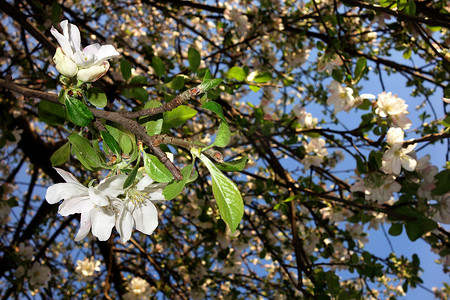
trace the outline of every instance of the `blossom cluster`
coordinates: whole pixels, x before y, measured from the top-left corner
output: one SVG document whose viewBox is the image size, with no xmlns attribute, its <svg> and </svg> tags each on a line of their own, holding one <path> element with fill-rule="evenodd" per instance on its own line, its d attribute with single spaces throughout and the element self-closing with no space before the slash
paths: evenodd
<svg viewBox="0 0 450 300">
<path fill-rule="evenodd" d="M 96 186 L 85 187 L 70 173 L 59 168 L 55 168 L 66 183 L 58 183 L 48 188 L 46 194 L 47 203 L 54 204 L 64 199 L 58 210 L 60 215 L 65 216 L 81 213 L 80 228 L 75 238 L 76 242 L 86 237 L 91 230 L 93 235 L 102 241 L 108 240 L 111 235 L 112 228 L 115 227 L 119 234 L 122 243 L 126 243 L 131 237 L 133 226 L 141 232 L 148 235 L 152 234 L 158 224 L 158 212 L 152 201 L 165 200 L 162 191 L 165 184 L 155 183 L 150 177 L 146 175 L 126 189 L 122 188 L 127 177 L 124 173 L 105 178 Z"/>
<path fill-rule="evenodd" d="M 51 32 L 58 42 L 60 46 L 57 49 L 53 59 L 56 65 L 56 69 L 63 75 L 70 78 L 77 76 L 77 79 L 84 82 L 92 82 L 97 80 L 107 72 L 110 66 L 108 59 L 114 58 L 120 55 L 115 49 L 113 45 L 105 45 L 101 46 L 97 43 L 88 46 L 81 50 L 81 41 L 80 32 L 77 26 L 70 24 L 66 19 L 60 23 L 63 33 L 62 34 L 52 26 Z"/>
</svg>

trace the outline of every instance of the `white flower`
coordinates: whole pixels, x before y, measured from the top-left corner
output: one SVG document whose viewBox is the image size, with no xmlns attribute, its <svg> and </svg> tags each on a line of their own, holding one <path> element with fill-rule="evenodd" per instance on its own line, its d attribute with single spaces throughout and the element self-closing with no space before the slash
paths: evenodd
<svg viewBox="0 0 450 300">
<path fill-rule="evenodd" d="M 75 270 L 77 273 L 83 277 L 91 277 L 94 275 L 95 271 L 100 271 L 100 261 L 96 260 L 93 259 L 95 258 L 88 259 L 87 257 L 83 260 L 77 260 L 77 266 Z"/>
<path fill-rule="evenodd" d="M 406 170 L 410 171 L 414 171 L 417 164 L 416 160 L 407 154 L 415 148 L 416 144 L 410 145 L 405 148 L 402 147 L 404 139 L 404 131 L 400 128 L 389 128 L 387 135 L 387 141 L 390 147 L 383 155 L 382 164 L 382 170 L 387 174 L 392 174 L 399 175 L 402 167 Z"/>
<path fill-rule="evenodd" d="M 410 113 L 407 110 L 408 105 L 405 104 L 405 100 L 401 99 L 396 95 L 392 95 L 391 91 L 389 93 L 384 92 L 378 95 L 378 99 L 376 103 L 377 107 L 375 110 L 375 113 L 384 118 L 391 116 L 394 124 L 395 125 L 403 129 L 409 129 L 412 123 L 410 119 L 405 116 Z"/>
<path fill-rule="evenodd" d="M 353 107 L 355 103 L 355 99 L 353 96 L 353 90 L 348 87 L 342 87 L 340 83 L 334 80 L 327 87 L 331 94 L 327 100 L 327 105 L 334 105 L 334 113 L 337 113 L 343 110 L 348 111 Z"/>
<path fill-rule="evenodd" d="M 328 153 L 327 149 L 323 146 L 325 146 L 325 140 L 321 138 L 313 138 L 309 143 L 303 142 L 303 144 L 305 148 L 305 152 L 307 153 L 302 161 L 301 161 L 304 165 L 305 170 L 309 169 L 311 165 L 319 167 Z"/>
<path fill-rule="evenodd" d="M 70 78 L 76 75 L 78 71 L 78 67 L 73 60 L 64 54 L 61 48 L 62 47 L 58 47 L 55 54 L 53 58 L 53 60 L 55 63 L 57 71 L 63 75 Z"/>
<path fill-rule="evenodd" d="M 437 212 L 433 215 L 432 219 L 437 222 L 446 224 L 450 224 L 450 192 L 449 192 L 440 197 L 438 201 L 437 208 Z"/>
<path fill-rule="evenodd" d="M 59 62 L 59 68 L 64 71 L 69 70 L 66 76 L 71 77 L 75 76 L 76 73 L 72 64 L 66 59 L 69 59 L 76 64 L 77 68 L 81 70 L 78 72 L 78 80 L 94 81 L 104 75 L 109 68 L 109 62 L 106 60 L 116 57 L 120 55 L 112 45 L 105 45 L 101 46 L 97 43 L 88 46 L 81 50 L 81 42 L 80 33 L 78 27 L 65 20 L 60 23 L 63 33 L 58 32 L 53 26 L 51 29 L 51 33 L 57 40 L 63 52 L 63 56 L 57 53 L 55 63 L 57 64 L 57 69 L 61 72 L 58 68 L 58 60 Z"/>
<path fill-rule="evenodd" d="M 400 192 L 401 186 L 399 183 L 395 181 L 395 176 L 391 175 L 384 175 L 384 176 L 377 172 L 369 174 L 364 178 L 356 177 L 357 180 L 354 184 L 350 189 L 353 192 L 363 192 L 366 200 L 375 201 L 379 204 L 383 204 L 388 201 L 392 199 L 394 193 Z"/>
<path fill-rule="evenodd" d="M 158 225 L 158 213 L 156 208 L 152 201 L 165 200 L 162 191 L 166 184 L 162 183 L 154 183 L 152 179 L 149 176 L 145 175 L 139 182 L 129 187 L 125 192 L 125 199 L 113 199 L 112 204 L 115 210 L 119 212 L 115 224 L 116 229 L 119 233 L 122 244 L 126 242 L 131 238 L 131 236 L 133 226 L 144 234 L 151 235 Z"/>
<path fill-rule="evenodd" d="M 114 226 L 115 222 L 116 213 L 110 203 L 111 198 L 114 198 L 123 193 L 123 184 L 127 175 L 118 175 L 106 178 L 101 181 L 98 186 L 88 188 L 83 185 L 70 173 L 58 168 L 54 168 L 67 183 L 58 183 L 48 188 L 46 194 L 46 199 L 49 204 L 56 204 L 59 200 L 64 199 L 63 203 L 59 207 L 58 212 L 63 216 L 67 216 L 76 213 L 81 213 L 80 228 L 75 238 L 78 241 L 86 237 L 91 229 L 94 236 L 98 237 L 102 242 L 110 238 L 111 231 Z"/>
<path fill-rule="evenodd" d="M 34 288 L 41 287 L 39 286 L 44 286 L 49 279 L 50 277 L 50 269 L 47 267 L 35 261 L 32 266 L 30 270 L 28 271 L 27 275 L 29 278 L 29 284 Z"/>
<path fill-rule="evenodd" d="M 312 114 L 307 112 L 305 108 L 295 104 L 292 110 L 297 117 L 299 124 L 305 128 L 315 128 L 318 122 L 318 118 L 313 118 Z"/>
<path fill-rule="evenodd" d="M 134 277 L 131 281 L 129 286 L 128 287 L 129 292 L 123 297 L 128 300 L 135 299 L 148 299 L 150 295 L 150 286 L 147 281 L 143 279 L 138 277 Z"/>
<path fill-rule="evenodd" d="M 331 60 L 326 61 L 326 58 L 322 59 L 318 62 L 318 69 L 317 67 L 318 72 L 320 72 L 327 71 L 331 73 L 333 69 L 343 65 L 343 62 L 341 58 L 337 55 L 334 56 L 329 59 Z"/>
</svg>

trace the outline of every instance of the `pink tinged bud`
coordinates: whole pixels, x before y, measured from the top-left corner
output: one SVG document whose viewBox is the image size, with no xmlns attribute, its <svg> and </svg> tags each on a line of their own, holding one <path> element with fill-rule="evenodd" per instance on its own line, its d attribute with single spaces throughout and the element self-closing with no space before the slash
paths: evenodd
<svg viewBox="0 0 450 300">
<path fill-rule="evenodd" d="M 102 64 L 89 67 L 89 68 L 84 69 L 80 69 L 78 72 L 77 77 L 80 81 L 87 82 L 93 82 L 105 75 L 108 70 L 110 66 L 109 62 L 105 60 Z"/>
<path fill-rule="evenodd" d="M 58 47 L 54 56 L 53 59 L 56 68 L 59 73 L 67 77 L 73 77 L 77 74 L 78 70 L 78 68 L 74 61 L 63 53 L 61 47 Z"/>
</svg>

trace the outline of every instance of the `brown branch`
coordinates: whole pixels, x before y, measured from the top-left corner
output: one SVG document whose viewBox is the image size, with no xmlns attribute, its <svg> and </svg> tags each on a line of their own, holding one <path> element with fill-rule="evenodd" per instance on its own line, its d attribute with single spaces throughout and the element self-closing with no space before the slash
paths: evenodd
<svg viewBox="0 0 450 300">
<path fill-rule="evenodd" d="M 420 138 L 406 141 L 403 143 L 403 147 L 406 147 L 412 144 L 414 144 L 424 142 L 434 142 L 440 140 L 447 139 L 445 138 L 450 138 L 450 133 L 446 132 L 442 133 L 434 134 L 429 134 Z"/>
</svg>

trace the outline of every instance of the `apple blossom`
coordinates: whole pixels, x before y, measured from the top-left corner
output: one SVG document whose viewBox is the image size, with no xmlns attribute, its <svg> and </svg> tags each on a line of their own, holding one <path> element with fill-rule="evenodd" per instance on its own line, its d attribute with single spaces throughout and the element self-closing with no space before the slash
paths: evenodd
<svg viewBox="0 0 450 300">
<path fill-rule="evenodd" d="M 95 187 L 91 186 L 88 188 L 83 185 L 70 173 L 58 168 L 54 168 L 66 182 L 64 183 L 58 183 L 48 188 L 46 192 L 46 199 L 49 204 L 56 204 L 59 200 L 64 199 L 63 203 L 59 207 L 58 212 L 63 216 L 67 216 L 76 213 L 81 213 L 80 228 L 75 238 L 78 241 L 86 237 L 91 229 L 94 236 L 98 237 L 102 241 L 109 239 L 111 231 L 114 226 L 116 213 L 110 205 L 110 199 L 114 198 L 123 193 L 123 184 L 127 175 L 117 175 L 104 179 Z"/>
<path fill-rule="evenodd" d="M 54 58 L 57 70 L 62 74 L 68 77 L 77 76 L 80 81 L 91 82 L 96 80 L 103 76 L 109 68 L 109 62 L 106 60 L 116 57 L 120 55 L 115 49 L 113 45 L 105 45 L 101 46 L 97 43 L 88 46 L 81 50 L 81 41 L 80 32 L 77 26 L 70 24 L 66 19 L 60 23 L 63 33 L 62 34 L 52 26 L 51 33 L 57 40 L 60 46 L 57 51 Z"/>
<path fill-rule="evenodd" d="M 331 94 L 327 100 L 327 105 L 334 105 L 334 113 L 337 113 L 343 110 L 348 111 L 353 107 L 355 103 L 355 99 L 353 95 L 353 90 L 348 87 L 344 87 L 338 82 L 334 80 L 327 86 Z"/>
<path fill-rule="evenodd" d="M 410 119 L 405 116 L 410 113 L 407 110 L 408 105 L 405 104 L 405 100 L 401 99 L 397 95 L 393 95 L 390 91 L 389 93 L 384 92 L 378 95 L 376 104 L 377 108 L 375 109 L 375 113 L 384 118 L 390 116 L 395 126 L 397 126 L 403 129 L 409 129 L 412 123 Z"/>
<path fill-rule="evenodd" d="M 383 204 L 388 201 L 393 197 L 393 193 L 396 193 L 400 191 L 401 187 L 399 183 L 395 181 L 395 176 L 391 175 L 383 175 L 378 172 L 369 174 L 364 178 L 356 177 L 357 180 L 354 184 L 350 189 L 353 192 L 363 192 L 366 200 L 375 201 L 379 204 Z"/>
<path fill-rule="evenodd" d="M 46 284 L 49 279 L 50 275 L 50 269 L 47 267 L 36 261 L 35 261 L 32 266 L 30 270 L 26 273 L 29 278 L 29 283 L 33 288 L 37 288 Z"/>
<path fill-rule="evenodd" d="M 112 205 L 118 213 L 115 223 L 116 230 L 119 232 L 120 238 L 122 243 L 126 243 L 131 237 L 133 225 L 144 234 L 151 235 L 158 225 L 158 213 L 156 207 L 151 201 L 165 200 L 162 191 L 166 184 L 160 183 L 154 183 L 152 179 L 149 176 L 145 175 L 139 182 L 129 187 L 125 192 L 125 199 L 112 199 Z"/>
<path fill-rule="evenodd" d="M 316 166 L 320 166 L 324 159 L 328 154 L 328 153 L 327 149 L 323 146 L 325 146 L 325 140 L 321 138 L 313 138 L 309 143 L 303 142 L 303 144 L 305 148 L 305 152 L 307 153 L 302 161 L 301 161 L 304 165 L 305 170 L 309 169 L 311 165 Z"/>
<path fill-rule="evenodd" d="M 88 278 L 93 276 L 95 272 L 96 271 L 100 271 L 100 266 L 101 262 L 93 258 L 89 259 L 87 257 L 83 260 L 77 260 L 77 266 L 74 270 L 82 277 L 86 277 Z"/>
<path fill-rule="evenodd" d="M 410 145 L 403 149 L 404 133 L 401 128 L 390 128 L 387 133 L 387 141 L 390 146 L 390 148 L 383 154 L 382 165 L 381 169 L 387 174 L 392 174 L 399 175 L 402 167 L 408 171 L 414 171 L 417 164 L 417 162 L 415 159 L 408 155 L 415 148 L 416 144 Z"/>
<path fill-rule="evenodd" d="M 138 277 L 134 277 L 131 281 L 129 286 L 128 287 L 128 291 L 129 292 L 124 295 L 124 299 L 128 300 L 143 299 L 148 299 L 150 295 L 150 291 L 151 292 L 149 283 L 143 279 Z"/>
<path fill-rule="evenodd" d="M 439 198 L 437 206 L 437 210 L 435 214 L 432 217 L 433 220 L 437 222 L 446 224 L 450 224 L 450 191 Z"/>
</svg>

